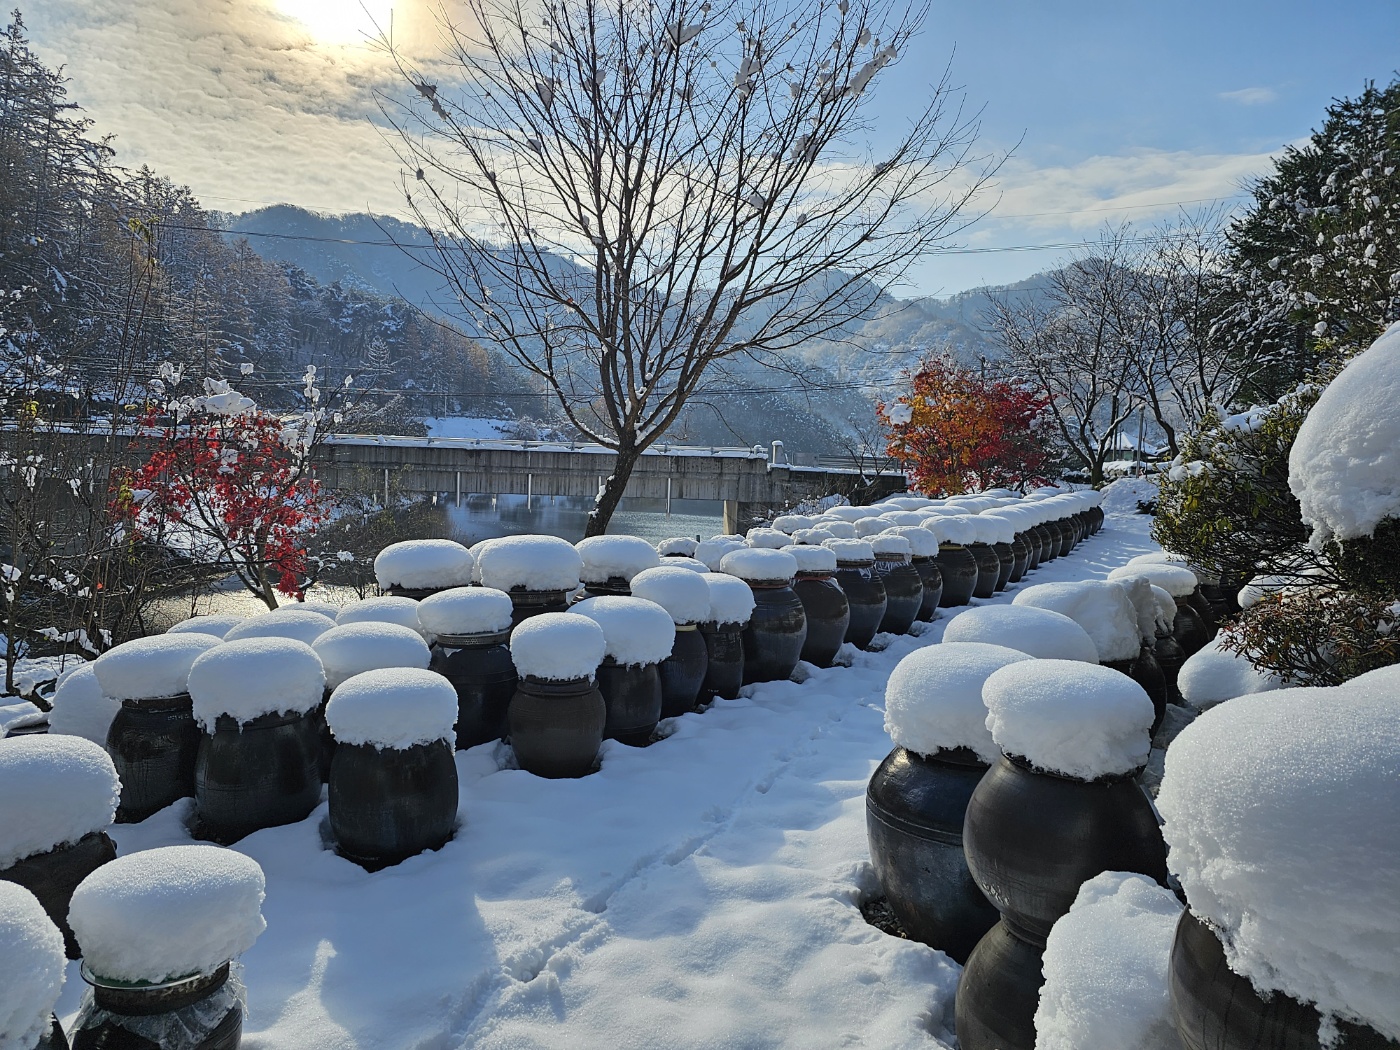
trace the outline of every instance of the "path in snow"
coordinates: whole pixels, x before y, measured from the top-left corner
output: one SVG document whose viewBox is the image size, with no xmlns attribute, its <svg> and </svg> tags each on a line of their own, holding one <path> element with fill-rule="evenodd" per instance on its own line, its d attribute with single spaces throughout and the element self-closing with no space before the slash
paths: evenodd
<svg viewBox="0 0 1400 1050">
<path fill-rule="evenodd" d="M 884 652 L 859 654 L 854 667 L 816 670 L 805 683 L 770 683 L 671 723 L 672 736 L 644 750 L 607 742 L 601 772 L 581 780 L 548 781 L 500 765 L 510 750 L 489 744 L 458 754 L 463 825 L 446 848 L 372 875 L 324 849 L 325 804 L 303 823 L 257 832 L 235 847 L 261 863 L 267 875 L 266 932 L 244 959 L 249 996 L 246 1050 L 436 1050 L 448 1048 L 672 1047 L 705 1048 L 882 1046 L 927 1048 L 948 1045 L 958 967 L 939 951 L 882 934 L 864 922 L 857 905 L 872 890 L 862 797 L 869 777 L 891 746 L 883 728 L 883 685 L 901 656 L 941 637 L 947 610 L 923 637 L 895 638 Z M 1101 533 L 1027 578 L 1027 584 L 1095 578 L 1156 546 L 1146 537 L 1150 518 L 1112 516 Z M 113 829 L 121 852 L 190 841 L 182 823 L 192 803 L 188 799 L 141 824 Z M 83 986 L 73 965 L 59 1013 L 70 1022 Z M 1015 587 L 988 603 L 1010 603 Z"/>
</svg>

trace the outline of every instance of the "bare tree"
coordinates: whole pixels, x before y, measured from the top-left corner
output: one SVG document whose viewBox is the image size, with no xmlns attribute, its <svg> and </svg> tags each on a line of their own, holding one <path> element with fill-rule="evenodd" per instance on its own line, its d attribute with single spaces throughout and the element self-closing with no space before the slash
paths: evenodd
<svg viewBox="0 0 1400 1050">
<path fill-rule="evenodd" d="M 1053 398 L 1049 409 L 1068 448 L 1084 462 L 1092 483 L 1102 482 L 1104 465 L 1115 444 L 1119 426 L 1136 410 L 1141 400 L 1137 357 L 1145 337 L 1145 317 L 1138 301 L 1139 285 L 1128 227 L 1105 230 L 1096 245 L 1066 265 L 1043 276 L 1039 298 L 1032 296 L 993 298 L 988 321 L 991 333 L 1006 354 L 1005 367 L 1030 377 Z"/>
<path fill-rule="evenodd" d="M 666 432 L 716 362 L 742 355 L 769 361 L 862 315 L 920 257 L 966 226 L 969 208 L 998 162 L 975 154 L 977 118 L 964 112 L 945 75 L 907 126 L 877 151 L 867 140 L 870 84 L 906 50 L 923 14 L 894 0 L 838 0 L 801 13 L 765 0 L 557 0 L 527 6 L 517 0 L 467 0 L 474 28 L 442 24 L 454 89 L 436 83 L 384 39 L 414 93 L 406 101 L 382 100 L 399 136 L 409 205 L 432 235 L 437 266 L 480 333 L 544 383 L 580 432 L 617 452 L 612 473 L 601 487 L 586 531 L 603 533 L 640 455 Z"/>
</svg>

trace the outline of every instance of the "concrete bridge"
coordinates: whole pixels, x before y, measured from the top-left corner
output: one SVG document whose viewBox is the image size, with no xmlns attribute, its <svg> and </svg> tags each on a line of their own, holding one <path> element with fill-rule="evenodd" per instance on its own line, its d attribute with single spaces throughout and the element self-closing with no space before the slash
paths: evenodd
<svg viewBox="0 0 1400 1050">
<path fill-rule="evenodd" d="M 594 497 L 614 466 L 615 454 L 601 446 L 583 443 L 373 435 L 334 435 L 323 441 L 315 461 L 316 476 L 329 488 L 383 486 L 386 496 L 392 486 L 400 491 L 447 496 L 458 501 L 473 494 Z M 854 463 L 825 459 L 802 465 L 790 463 L 781 442 L 774 442 L 770 450 L 658 444 L 644 453 L 628 483 L 624 496 L 668 500 L 686 499 L 722 501 L 726 532 L 742 531 L 750 521 L 784 510 L 802 499 L 839 493 L 865 502 L 906 490 L 904 474 L 860 469 Z"/>
</svg>

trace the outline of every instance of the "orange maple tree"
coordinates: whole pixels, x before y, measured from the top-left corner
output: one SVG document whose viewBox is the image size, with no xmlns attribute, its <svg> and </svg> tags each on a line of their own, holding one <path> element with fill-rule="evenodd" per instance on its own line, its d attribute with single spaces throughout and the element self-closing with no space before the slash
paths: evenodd
<svg viewBox="0 0 1400 1050">
<path fill-rule="evenodd" d="M 1047 393 L 1002 379 L 989 379 L 946 358 L 928 358 L 910 377 L 910 391 L 889 403 L 876 403 L 877 415 L 887 433 L 887 454 L 902 463 L 915 490 L 933 497 L 997 487 L 1019 488 L 1047 481 L 1046 474 L 1056 458 L 1052 421 L 1045 413 L 1052 400 Z"/>
</svg>

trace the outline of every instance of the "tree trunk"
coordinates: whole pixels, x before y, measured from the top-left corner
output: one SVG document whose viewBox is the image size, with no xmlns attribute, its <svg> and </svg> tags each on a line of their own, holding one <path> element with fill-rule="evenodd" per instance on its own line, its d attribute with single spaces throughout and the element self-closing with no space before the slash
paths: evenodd
<svg viewBox="0 0 1400 1050">
<path fill-rule="evenodd" d="M 619 506 L 628 482 L 640 455 L 640 449 L 619 449 L 612 472 L 605 480 L 594 509 L 589 514 L 584 538 L 605 534 L 611 518 Z"/>
</svg>

